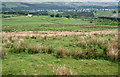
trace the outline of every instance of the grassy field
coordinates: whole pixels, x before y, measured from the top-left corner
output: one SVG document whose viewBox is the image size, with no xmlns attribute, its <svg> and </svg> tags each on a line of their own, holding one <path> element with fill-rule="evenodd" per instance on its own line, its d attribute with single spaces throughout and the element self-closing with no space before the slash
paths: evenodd
<svg viewBox="0 0 120 77">
<path fill-rule="evenodd" d="M 3 75 L 9 75 L 7 74 L 18 75 L 55 75 L 56 73 L 52 71 L 56 71 L 52 67 L 57 68 L 61 66 L 62 66 L 63 68 L 64 64 L 66 69 L 70 69 L 75 72 L 74 73 L 78 75 L 78 74 L 81 75 L 117 75 L 118 73 L 118 65 L 116 63 L 108 62 L 110 61 L 100 60 L 96 60 L 92 59 L 88 60 L 86 59 L 82 59 L 78 60 L 70 58 L 62 58 L 58 59 L 55 57 L 49 54 L 33 54 L 35 55 L 27 54 L 14 54 L 9 53 L 7 56 L 8 58 L 4 60 L 3 61 Z"/>
<path fill-rule="evenodd" d="M 104 27 L 99 27 L 85 28 L 85 26 L 94 25 L 95 25 L 94 21 L 93 23 L 90 23 L 90 21 L 84 21 L 80 19 L 69 19 L 62 17 L 64 18 L 53 18 L 46 16 L 38 16 L 30 17 L 22 16 L 18 16 L 16 17 L 6 18 L 4 19 L 3 17 L 2 23 L 3 21 L 2 26 L 3 24 L 2 29 L 4 31 L 10 32 L 23 31 L 67 31 L 82 30 L 95 30 L 93 31 L 101 30 L 112 29 L 116 29 L 118 28 Z"/>
<path fill-rule="evenodd" d="M 104 25 L 100 26 L 94 24 L 96 23 L 90 23 L 90 21 L 84 21 L 80 19 L 67 19 L 63 17 L 64 18 L 53 18 L 46 16 L 35 16 L 31 17 L 19 16 L 15 16 L 17 17 L 4 18 L 3 21 L 2 29 L 3 33 L 2 45 L 3 49 L 1 55 L 2 53 L 2 61 L 3 67 L 2 69 L 3 75 L 118 75 L 118 66 L 119 68 L 118 59 L 118 33 L 117 31 L 118 27 L 116 26 L 108 26 Z"/>
</svg>

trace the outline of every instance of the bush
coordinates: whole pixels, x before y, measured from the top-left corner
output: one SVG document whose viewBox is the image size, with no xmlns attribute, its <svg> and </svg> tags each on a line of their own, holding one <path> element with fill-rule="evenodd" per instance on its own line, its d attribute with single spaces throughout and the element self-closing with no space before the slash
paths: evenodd
<svg viewBox="0 0 120 77">
<path fill-rule="evenodd" d="M 54 17 L 56 15 L 52 14 L 51 13 L 50 17 Z"/>
<path fill-rule="evenodd" d="M 69 18 L 72 16 L 68 15 L 65 17 L 69 19 Z"/>
<path fill-rule="evenodd" d="M 60 14 L 56 14 L 55 17 L 62 17 L 62 15 Z"/>
<path fill-rule="evenodd" d="M 78 18 L 78 16 L 79 15 L 75 14 L 71 17 L 76 18 Z"/>
<path fill-rule="evenodd" d="M 90 21 L 90 23 L 93 23 L 93 21 Z"/>
</svg>

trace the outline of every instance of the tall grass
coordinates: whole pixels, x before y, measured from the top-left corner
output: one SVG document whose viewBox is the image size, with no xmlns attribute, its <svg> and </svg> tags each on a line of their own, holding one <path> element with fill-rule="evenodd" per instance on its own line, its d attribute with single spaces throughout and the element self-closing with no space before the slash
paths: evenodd
<svg viewBox="0 0 120 77">
<path fill-rule="evenodd" d="M 65 66 L 64 64 L 64 66 L 60 66 L 55 69 L 53 69 L 55 74 L 58 75 L 66 75 L 64 76 L 69 75 L 74 75 L 73 71 L 71 69 L 67 69 Z"/>
<path fill-rule="evenodd" d="M 68 57 L 72 54 L 71 53 L 69 50 L 62 47 L 58 48 L 57 53 L 57 57 L 59 58 Z"/>
<path fill-rule="evenodd" d="M 118 46 L 118 42 L 112 42 L 114 43 L 109 43 L 107 46 L 107 54 L 110 58 L 111 60 L 115 59 L 116 62 L 118 59 L 118 52 L 119 54 Z"/>
<path fill-rule="evenodd" d="M 56 47 L 52 45 L 48 45 L 48 46 L 44 44 L 45 45 L 38 45 L 34 44 L 29 45 L 25 40 L 21 38 L 22 39 L 18 39 L 18 37 L 11 37 L 2 39 L 2 42 L 6 45 L 3 45 L 7 48 L 10 48 L 10 52 L 19 53 L 31 53 L 29 54 L 43 53 L 54 54 L 58 57 L 56 58 L 61 58 L 72 57 L 78 59 L 90 59 L 92 58 L 97 59 L 101 58 L 105 59 L 109 59 L 113 61 L 118 61 L 118 36 L 116 35 L 104 34 L 106 35 L 101 34 L 97 35 L 99 34 L 85 34 L 87 35 L 83 35 L 77 36 L 79 35 L 70 36 L 64 37 L 66 36 L 59 36 L 59 38 L 57 37 L 56 36 L 56 40 L 60 40 L 59 41 L 62 39 L 66 44 L 66 40 L 67 42 L 68 40 L 67 45 L 75 49 L 71 50 L 69 49 L 71 48 L 61 47 Z M 42 41 L 47 39 L 47 37 L 44 37 Z M 55 37 L 53 37 L 52 40 L 54 40 Z M 49 40 L 51 40 L 51 39 L 50 37 Z M 31 40 L 33 40 L 32 38 Z M 76 49 L 77 48 L 79 49 Z"/>
</svg>

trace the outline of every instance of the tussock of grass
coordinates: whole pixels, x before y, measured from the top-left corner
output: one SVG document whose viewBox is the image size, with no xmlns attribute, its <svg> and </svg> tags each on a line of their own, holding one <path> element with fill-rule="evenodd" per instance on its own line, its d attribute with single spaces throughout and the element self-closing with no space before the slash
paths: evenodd
<svg viewBox="0 0 120 77">
<path fill-rule="evenodd" d="M 52 54 L 52 53 L 58 57 L 56 58 L 61 58 L 72 57 L 78 59 L 99 59 L 101 58 L 114 61 L 118 61 L 118 43 L 117 45 L 118 40 L 116 34 L 113 38 L 109 38 L 114 35 L 107 34 L 105 35 L 101 35 L 87 34 L 87 35 L 76 36 L 78 35 L 71 36 L 66 36 L 68 37 L 63 36 L 55 37 L 51 38 L 53 39 L 49 38 L 49 42 L 51 40 L 55 40 L 53 38 L 56 38 L 56 40 L 62 40 L 63 42 L 63 43 L 67 41 L 68 41 L 63 47 L 59 47 L 57 48 L 52 45 L 48 44 L 50 45 L 35 45 L 37 44 L 31 45 L 33 44 L 29 45 L 28 45 L 26 41 L 23 39 L 18 39 L 18 37 L 13 37 L 15 36 L 11 37 L 5 38 L 1 41 L 6 45 L 3 45 L 7 48 L 10 48 L 10 52 L 17 53 L 27 53 L 32 54 L 41 53 L 45 53 Z M 45 36 L 42 41 L 40 38 L 40 41 L 47 42 L 48 40 L 45 40 L 48 38 Z M 75 47 L 75 49 L 71 50 L 70 49 L 65 47 L 66 46 Z M 80 49 L 76 50 L 76 47 Z M 31 39 L 33 40 L 38 40 L 36 39 Z M 30 39 L 32 38 L 28 38 Z"/>
<path fill-rule="evenodd" d="M 57 75 L 65 75 L 63 76 L 70 75 L 74 75 L 73 71 L 70 69 L 66 69 L 65 64 L 64 66 L 60 66 L 55 69 L 56 68 L 52 69 L 55 70 L 53 72 Z"/>
<path fill-rule="evenodd" d="M 60 47 L 57 51 L 57 57 L 59 58 L 68 57 L 72 54 L 71 53 L 69 50 L 62 47 Z"/>
<path fill-rule="evenodd" d="M 7 51 L 3 48 L 0 47 L 0 55 L 2 59 L 6 59 L 7 57 Z"/>
<path fill-rule="evenodd" d="M 115 59 L 116 62 L 118 59 L 118 51 L 119 53 L 118 46 L 118 42 L 112 42 L 114 43 L 109 43 L 107 46 L 107 55 L 109 56 L 111 60 Z"/>
</svg>

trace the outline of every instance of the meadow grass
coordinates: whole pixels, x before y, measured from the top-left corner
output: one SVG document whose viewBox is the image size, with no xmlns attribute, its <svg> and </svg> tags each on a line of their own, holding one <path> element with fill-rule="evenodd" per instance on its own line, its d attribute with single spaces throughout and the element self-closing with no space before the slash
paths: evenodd
<svg viewBox="0 0 120 77">
<path fill-rule="evenodd" d="M 63 17 L 64 18 L 52 18 L 48 16 L 35 16 L 31 17 L 21 16 L 16 16 L 18 17 L 4 18 L 3 17 L 2 23 L 3 21 L 2 26 L 2 31 L 10 32 L 25 31 L 67 31 L 82 30 L 91 30 L 95 31 L 99 30 L 114 29 L 118 29 L 114 27 L 115 28 L 111 27 L 107 27 L 101 26 L 103 27 L 99 26 L 101 27 L 96 26 L 98 27 L 87 28 L 83 26 L 90 26 L 95 24 L 93 23 L 88 22 L 90 21 L 84 21 L 80 19 L 67 19 Z"/>
<path fill-rule="evenodd" d="M 19 16 L 15 17 L 7 18 L 3 19 L 3 26 L 2 30 L 5 32 L 9 32 L 30 31 L 35 31 L 34 34 L 41 34 L 45 35 L 44 37 L 35 36 L 29 37 L 6 36 L 2 36 L 2 44 L 3 52 L 1 53 L 0 54 L 2 54 L 3 67 L 2 71 L 4 76 L 5 75 L 118 75 L 118 65 L 119 67 L 118 60 L 118 46 L 117 48 L 118 40 L 118 34 L 113 32 L 107 34 L 107 30 L 105 33 L 95 33 L 91 34 L 88 32 L 93 31 L 106 30 L 113 29 L 117 29 L 117 27 L 101 26 L 94 26 L 93 27 L 94 23 L 90 23 L 87 21 L 83 21 L 80 19 L 75 19 L 55 18 L 51 18 L 47 16 L 38 16 L 30 17 Z M 67 31 L 72 32 L 70 31 L 79 32 L 83 31 L 89 33 L 85 35 L 84 33 L 79 35 L 68 35 L 54 36 L 50 37 L 46 36 L 50 34 L 50 32 L 46 33 L 37 33 L 37 31 Z"/>
<path fill-rule="evenodd" d="M 54 75 L 59 74 L 60 70 L 62 70 L 59 68 L 62 68 L 65 64 L 65 70 L 70 70 L 74 73 L 72 74 L 83 75 L 118 75 L 118 64 L 114 63 L 104 60 L 96 60 L 92 59 L 88 60 L 86 59 L 82 59 L 78 60 L 70 58 L 62 58 L 58 59 L 50 54 L 28 54 L 30 55 L 26 54 L 14 54 L 9 53 L 7 56 L 7 59 L 4 59 L 2 62 L 3 66 L 2 71 L 3 75 Z M 57 68 L 59 71 L 56 71 Z"/>
</svg>

